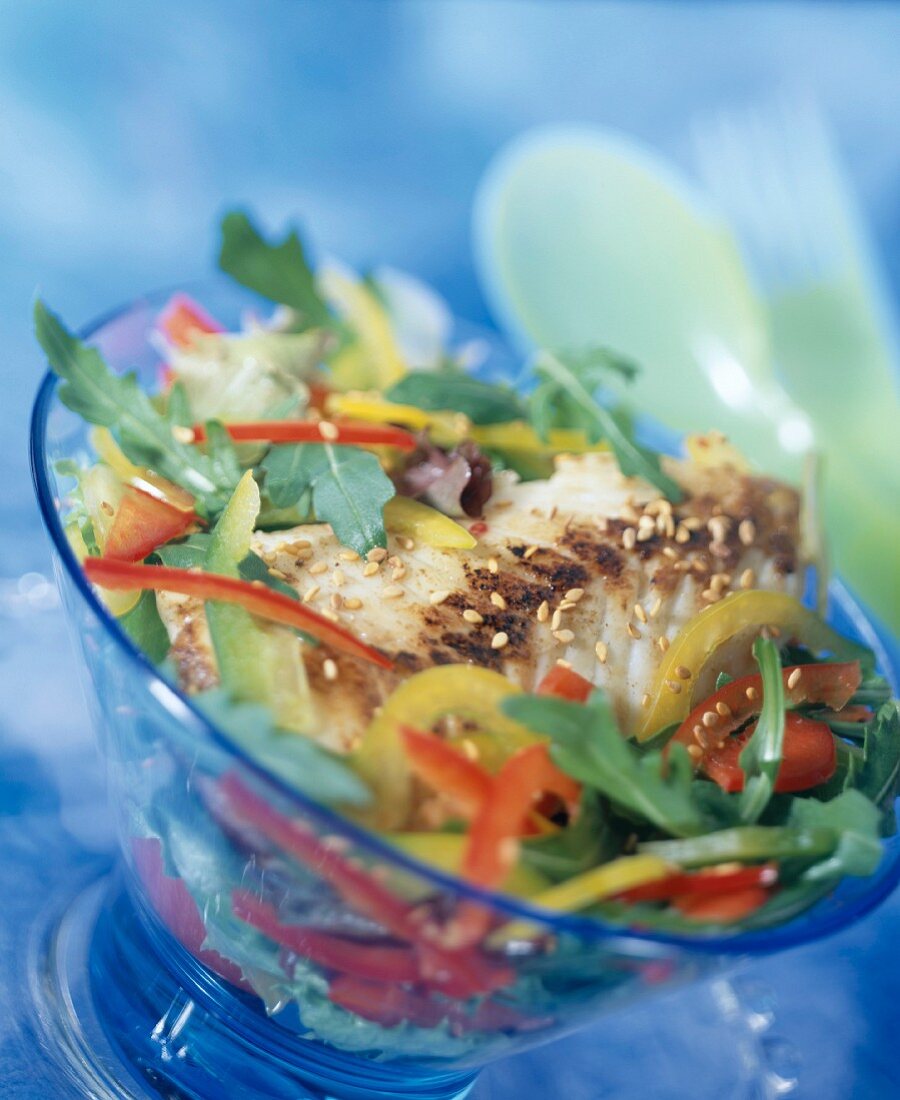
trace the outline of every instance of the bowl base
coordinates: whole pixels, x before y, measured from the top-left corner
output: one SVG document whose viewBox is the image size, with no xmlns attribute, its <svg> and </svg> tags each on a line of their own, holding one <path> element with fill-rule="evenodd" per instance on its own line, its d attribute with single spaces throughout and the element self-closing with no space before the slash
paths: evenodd
<svg viewBox="0 0 900 1100">
<path fill-rule="evenodd" d="M 451 1100 L 463 1100 L 478 1074 L 436 1072 L 427 1068 L 374 1062 L 296 1037 L 272 1024 L 252 998 L 243 995 L 192 960 L 169 935 L 146 928 L 116 874 L 91 881 L 36 932 L 28 970 L 39 1031 L 74 1086 L 96 1100 L 176 1100 L 227 1100 L 238 1095 L 244 1100 Z"/>
</svg>

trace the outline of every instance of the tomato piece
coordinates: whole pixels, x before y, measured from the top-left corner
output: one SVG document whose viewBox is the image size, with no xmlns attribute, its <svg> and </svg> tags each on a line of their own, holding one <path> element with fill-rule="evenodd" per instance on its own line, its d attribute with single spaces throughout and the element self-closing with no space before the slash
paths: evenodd
<svg viewBox="0 0 900 1100">
<path fill-rule="evenodd" d="M 282 923 L 276 909 L 247 890 L 238 889 L 232 892 L 232 906 L 235 916 L 294 953 L 326 969 L 339 971 L 360 978 L 382 981 L 413 982 L 419 979 L 419 969 L 415 953 L 410 947 L 360 943 L 311 928 Z"/>
<path fill-rule="evenodd" d="M 673 739 L 688 745 L 700 743 L 701 747 L 712 741 L 719 742 L 760 713 L 762 702 L 762 682 L 759 673 L 734 680 L 696 706 L 678 729 Z M 787 667 L 782 670 L 786 703 L 791 706 L 817 702 L 840 712 L 858 688 L 861 681 L 859 661 L 844 663 L 826 663 Z M 694 731 L 698 726 L 709 731 L 696 737 Z"/>
<path fill-rule="evenodd" d="M 223 326 L 209 315 L 201 306 L 188 296 L 183 294 L 176 294 L 169 301 L 159 318 L 159 326 L 170 342 L 180 348 L 187 348 L 192 345 L 197 335 L 217 333 L 225 331 Z"/>
<path fill-rule="evenodd" d="M 351 445 L 391 446 L 404 451 L 414 451 L 418 444 L 415 436 L 403 429 L 387 425 L 360 424 L 346 421 L 272 420 L 230 423 L 224 425 L 231 439 L 237 442 L 264 442 L 275 443 L 328 442 Z M 204 426 L 196 423 L 193 427 L 195 443 L 204 443 L 206 438 Z"/>
<path fill-rule="evenodd" d="M 711 895 L 688 895 L 672 899 L 672 905 L 684 915 L 692 920 L 714 923 L 728 923 L 741 919 L 758 909 L 768 901 L 772 894 L 763 886 L 752 886 L 726 893 Z"/>
<path fill-rule="evenodd" d="M 411 768 L 421 780 L 434 790 L 447 795 L 456 803 L 468 819 L 474 817 L 491 794 L 493 779 L 488 771 L 440 738 L 401 723 L 400 731 Z"/>
<path fill-rule="evenodd" d="M 186 512 L 144 491 L 131 487 L 126 487 L 112 524 L 104 550 L 105 558 L 128 562 L 141 561 L 159 546 L 185 534 L 198 519 L 193 512 Z"/>
<path fill-rule="evenodd" d="M 574 702 L 583 703 L 587 701 L 593 689 L 593 684 L 588 680 L 573 670 L 557 663 L 545 676 L 541 681 L 536 690 L 536 695 L 551 695 Z"/>
<path fill-rule="evenodd" d="M 303 630 L 344 653 L 386 668 L 393 668 L 393 662 L 386 655 L 362 642 L 348 631 L 312 611 L 300 602 L 256 582 L 248 582 L 231 577 L 162 566 L 137 564 L 100 558 L 87 558 L 83 564 L 85 574 L 92 583 L 112 590 L 131 590 L 136 589 L 175 592 L 200 598 L 238 604 L 259 617 Z"/>
<path fill-rule="evenodd" d="M 771 886 L 778 880 L 777 864 L 770 862 L 761 865 L 722 870 L 713 866 L 694 873 L 677 872 L 663 878 L 647 882 L 621 892 L 615 896 L 615 900 L 632 903 L 650 901 L 660 901 L 693 895 L 710 896 L 758 886 Z"/>
<path fill-rule="evenodd" d="M 774 785 L 775 792 L 786 793 L 807 790 L 825 782 L 833 776 L 837 766 L 837 750 L 834 736 L 826 724 L 809 719 L 794 712 L 786 712 L 782 759 Z M 742 791 L 744 787 L 744 774 L 739 762 L 740 755 L 755 728 L 755 723 L 743 731 L 727 739 L 721 748 L 715 748 L 705 756 L 702 766 L 706 775 L 729 793 Z"/>
</svg>

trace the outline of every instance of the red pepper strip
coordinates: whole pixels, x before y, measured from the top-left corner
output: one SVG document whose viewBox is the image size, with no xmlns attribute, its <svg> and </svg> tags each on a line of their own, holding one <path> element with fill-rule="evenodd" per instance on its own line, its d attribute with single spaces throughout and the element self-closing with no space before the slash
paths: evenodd
<svg viewBox="0 0 900 1100">
<path fill-rule="evenodd" d="M 803 791 L 824 783 L 834 775 L 837 765 L 836 739 L 826 724 L 790 711 L 786 713 L 782 760 L 775 780 L 774 791 L 781 793 Z M 702 767 L 706 775 L 728 793 L 739 792 L 744 789 L 745 776 L 738 760 L 757 723 L 753 724 L 739 734 L 729 737 L 721 748 L 715 748 L 705 756 Z"/>
<path fill-rule="evenodd" d="M 588 680 L 573 670 L 557 664 L 545 676 L 536 689 L 536 695 L 551 695 L 571 701 L 581 703 L 586 702 L 593 690 L 593 684 Z"/>
<path fill-rule="evenodd" d="M 360 978 L 378 981 L 413 982 L 419 980 L 419 970 L 415 953 L 408 947 L 367 944 L 345 939 L 315 929 L 282 923 L 275 908 L 246 890 L 233 890 L 232 895 L 232 907 L 235 915 L 268 937 L 296 954 L 326 969 L 339 971 Z"/>
<path fill-rule="evenodd" d="M 185 294 L 176 294 L 169 301 L 159 318 L 159 326 L 171 343 L 180 348 L 190 347 L 198 334 L 222 333 L 225 329 L 194 301 Z"/>
<path fill-rule="evenodd" d="M 764 887 L 756 886 L 734 891 L 730 893 L 711 896 L 707 895 L 691 895 L 673 898 L 672 905 L 684 915 L 692 920 L 715 923 L 728 923 L 741 919 L 758 909 L 768 901 L 772 894 Z"/>
<path fill-rule="evenodd" d="M 690 745 L 699 743 L 693 732 L 698 725 L 704 728 L 703 717 L 710 712 L 715 715 L 708 733 L 698 740 L 703 748 L 707 741 L 721 741 L 750 719 L 759 715 L 762 703 L 762 678 L 758 674 L 743 677 L 729 683 L 697 706 L 683 722 L 672 739 Z M 806 703 L 820 703 L 840 711 L 858 688 L 861 681 L 859 662 L 844 663 L 827 663 L 788 667 L 782 670 L 786 705 L 796 706 Z"/>
<path fill-rule="evenodd" d="M 412 769 L 421 780 L 433 789 L 450 797 L 468 818 L 474 817 L 491 794 L 493 779 L 490 773 L 437 736 L 416 729 L 407 725 L 401 725 L 400 730 L 408 760 Z"/>
<path fill-rule="evenodd" d="M 328 996 L 332 1002 L 359 1016 L 385 1026 L 394 1026 L 405 1021 L 424 1028 L 436 1027 L 445 1019 L 451 1024 L 455 1032 L 532 1030 L 550 1024 L 550 1020 L 531 1019 L 506 1006 L 483 1000 L 470 1014 L 455 1003 L 436 1001 L 422 994 L 396 986 L 339 976 L 330 983 Z"/>
<path fill-rule="evenodd" d="M 626 890 L 616 895 L 614 900 L 631 903 L 664 900 L 691 895 L 710 896 L 756 886 L 771 886 L 778 880 L 777 864 L 770 862 L 756 866 L 744 867 L 734 870 L 720 871 L 714 867 L 694 873 L 676 873 Z"/>
<path fill-rule="evenodd" d="M 126 487 L 120 504 L 113 521 L 103 555 L 108 559 L 130 562 L 141 561 L 159 546 L 185 534 L 198 519 L 193 512 L 186 512 L 162 500 L 134 487 Z"/>
<path fill-rule="evenodd" d="M 359 445 L 379 445 L 390 446 L 405 451 L 413 451 L 418 444 L 415 435 L 398 427 L 346 421 L 327 422 L 333 430 L 326 435 L 323 429 L 326 422 L 306 420 L 272 420 L 255 422 L 227 423 L 225 427 L 231 439 L 237 442 L 299 443 L 308 442 Z M 195 442 L 204 443 L 206 436 L 204 426 L 197 423 L 193 428 Z"/>
<path fill-rule="evenodd" d="M 468 997 L 508 985 L 516 977 L 509 968 L 497 966 L 473 952 L 448 951 L 427 938 L 436 926 L 415 920 L 412 908 L 398 898 L 366 871 L 353 865 L 300 825 L 284 817 L 251 791 L 232 773 L 220 780 L 220 789 L 229 802 L 232 812 L 261 831 L 274 843 L 329 883 L 344 900 L 357 911 L 380 924 L 390 933 L 415 944 L 419 958 L 421 977 L 445 990 L 449 995 Z"/>
<path fill-rule="evenodd" d="M 259 617 L 306 631 L 335 649 L 385 668 L 393 668 L 393 663 L 386 655 L 360 641 L 348 631 L 310 610 L 298 601 L 260 584 L 224 576 L 162 566 L 142 565 L 96 558 L 86 558 L 83 568 L 89 580 L 102 587 L 114 590 L 130 590 L 137 589 L 175 592 L 200 598 L 238 604 Z"/>
</svg>

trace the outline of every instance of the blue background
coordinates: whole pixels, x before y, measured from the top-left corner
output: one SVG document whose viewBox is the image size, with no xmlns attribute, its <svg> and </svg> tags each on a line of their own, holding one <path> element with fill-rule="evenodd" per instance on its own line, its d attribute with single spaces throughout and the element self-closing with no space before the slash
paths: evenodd
<svg viewBox="0 0 900 1100">
<path fill-rule="evenodd" d="M 896 304 L 900 294 L 900 8 L 887 4 L 614 4 L 501 0 L 306 0 L 156 2 L 0 0 L 0 469 L 0 681 L 6 702 L 0 728 L 3 812 L 58 805 L 35 788 L 34 752 L 42 756 L 46 784 L 59 788 L 65 829 L 98 849 L 105 841 L 88 744 L 89 729 L 57 610 L 37 577 L 20 584 L 21 573 L 46 571 L 47 558 L 28 482 L 25 439 L 28 408 L 42 367 L 30 335 L 30 305 L 36 289 L 74 325 L 149 288 L 203 277 L 209 270 L 216 217 L 229 203 L 246 202 L 272 229 L 299 218 L 318 247 L 361 266 L 375 260 L 406 267 L 434 282 L 462 316 L 487 321 L 471 262 L 469 220 L 473 191 L 490 156 L 504 141 L 531 125 L 553 121 L 597 121 L 649 141 L 689 170 L 691 119 L 716 104 L 741 106 L 783 88 L 812 90 L 825 110 L 863 207 Z M 801 1096 L 896 1096 L 900 1080 L 891 1053 L 898 969 L 895 954 L 900 902 L 839 939 L 757 967 L 755 972 L 779 1002 L 780 1028 L 800 1055 Z M 565 1068 L 567 1098 L 629 1095 L 623 1068 L 604 1070 L 603 1040 L 630 1041 L 616 1026 L 493 1070 L 478 1096 L 553 1096 Z M 0 1026 L 0 1082 L 13 1066 Z M 17 1100 L 41 1074 L 30 1065 Z M 22 884 L 1 875 L 4 897 Z"/>
</svg>

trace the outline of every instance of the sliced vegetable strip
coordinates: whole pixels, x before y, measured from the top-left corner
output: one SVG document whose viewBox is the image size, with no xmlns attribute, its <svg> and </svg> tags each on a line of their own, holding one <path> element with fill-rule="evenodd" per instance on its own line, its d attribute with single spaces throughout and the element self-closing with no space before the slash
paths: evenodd
<svg viewBox="0 0 900 1100">
<path fill-rule="evenodd" d="M 755 887 L 774 885 L 778 879 L 777 863 L 769 862 L 757 866 L 731 868 L 726 864 L 693 873 L 676 872 L 665 877 L 623 890 L 615 895 L 615 900 L 631 903 L 666 900 L 677 897 L 681 898 L 693 895 L 709 896 Z"/>
<path fill-rule="evenodd" d="M 109 559 L 130 562 L 141 561 L 158 547 L 176 538 L 183 536 L 196 521 L 197 517 L 141 490 L 131 487 L 126 487 L 112 524 L 104 550 L 104 556 Z"/>
<path fill-rule="evenodd" d="M 200 598 L 238 604 L 259 617 L 305 631 L 339 651 L 385 668 L 392 668 L 392 661 L 386 655 L 362 642 L 346 630 L 312 611 L 299 602 L 262 585 L 224 576 L 162 566 L 141 565 L 89 557 L 84 564 L 85 573 L 91 582 L 113 590 L 128 590 L 137 589 L 175 592 Z"/>
<path fill-rule="evenodd" d="M 231 439 L 236 442 L 300 443 L 306 442 L 354 445 L 389 446 L 405 451 L 415 450 L 417 443 L 415 436 L 401 428 L 344 421 L 331 422 L 306 420 L 268 420 L 239 423 L 230 423 L 223 425 Z M 202 443 L 207 440 L 204 425 L 196 424 L 193 429 L 195 442 Z"/>
<path fill-rule="evenodd" d="M 224 328 L 190 297 L 184 294 L 177 294 L 172 297 L 160 316 L 159 321 L 160 328 L 172 344 L 180 348 L 187 348 L 191 346 L 198 335 L 223 332 Z"/>
<path fill-rule="evenodd" d="M 574 702 L 583 703 L 587 701 L 593 689 L 593 684 L 578 673 L 562 665 L 557 664 L 547 673 L 536 689 L 536 695 L 551 695 Z"/>
<path fill-rule="evenodd" d="M 431 788 L 449 797 L 467 817 L 474 817 L 490 797 L 493 787 L 493 779 L 489 772 L 438 737 L 404 724 L 399 727 L 404 746 L 410 765 L 417 776 Z"/>
<path fill-rule="evenodd" d="M 788 712 L 785 719 L 785 729 L 781 760 L 774 785 L 775 792 L 786 793 L 806 790 L 827 782 L 834 774 L 837 764 L 837 750 L 834 735 L 825 723 L 809 719 L 795 712 Z M 744 790 L 745 776 L 738 759 L 755 728 L 754 724 L 739 734 L 729 737 L 721 748 L 714 748 L 703 760 L 703 772 L 729 794 Z"/>
<path fill-rule="evenodd" d="M 729 923 L 742 919 L 763 906 L 771 896 L 769 890 L 762 886 L 752 886 L 726 893 L 711 895 L 693 894 L 674 898 L 672 903 L 684 916 L 696 921 L 711 923 Z"/>
</svg>

